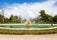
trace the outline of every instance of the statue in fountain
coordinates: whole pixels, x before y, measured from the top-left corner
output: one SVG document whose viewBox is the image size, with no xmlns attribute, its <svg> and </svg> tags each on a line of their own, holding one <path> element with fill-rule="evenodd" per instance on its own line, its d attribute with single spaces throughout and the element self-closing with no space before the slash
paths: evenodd
<svg viewBox="0 0 57 40">
<path fill-rule="evenodd" d="M 26 28 L 30 28 L 30 26 L 31 22 L 29 21 L 27 21 L 26 24 Z"/>
</svg>

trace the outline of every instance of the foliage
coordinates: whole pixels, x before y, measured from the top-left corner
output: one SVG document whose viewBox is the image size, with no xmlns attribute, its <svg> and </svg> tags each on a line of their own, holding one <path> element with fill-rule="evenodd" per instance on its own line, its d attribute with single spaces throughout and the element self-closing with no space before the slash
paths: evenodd
<svg viewBox="0 0 57 40">
<path fill-rule="evenodd" d="M 0 29 L 0 34 L 10 34 L 21 35 L 29 34 L 33 35 L 44 34 L 53 34 L 57 33 L 57 28 L 53 29 L 49 29 L 41 30 L 14 30 L 4 29 Z"/>
<path fill-rule="evenodd" d="M 41 10 L 40 13 L 40 18 L 41 16 L 40 20 L 42 20 L 44 22 L 52 22 L 52 16 L 51 16 L 47 14 L 46 14 L 44 10 Z"/>
<path fill-rule="evenodd" d="M 47 14 L 45 11 L 46 10 L 40 10 L 39 14 L 40 12 L 40 15 L 35 18 L 29 20 L 33 23 L 57 23 L 57 16 L 56 14 L 53 18 L 52 16 Z M 28 20 L 24 19 L 23 19 L 19 16 L 17 16 L 11 15 L 10 18 L 7 18 L 0 14 L 0 23 L 24 23 Z"/>
<path fill-rule="evenodd" d="M 3 20 L 4 16 L 0 14 L 0 23 L 3 23 Z"/>
<path fill-rule="evenodd" d="M 53 22 L 56 23 L 57 23 L 57 16 L 56 14 L 53 18 Z"/>
<path fill-rule="evenodd" d="M 52 26 L 53 23 L 57 23 L 57 15 L 54 16 L 54 17 L 50 15 L 49 15 L 44 11 L 46 10 L 41 10 L 39 13 L 41 14 L 37 17 L 33 19 L 31 19 L 33 23 L 34 20 L 36 24 L 37 23 L 51 23 Z"/>
</svg>

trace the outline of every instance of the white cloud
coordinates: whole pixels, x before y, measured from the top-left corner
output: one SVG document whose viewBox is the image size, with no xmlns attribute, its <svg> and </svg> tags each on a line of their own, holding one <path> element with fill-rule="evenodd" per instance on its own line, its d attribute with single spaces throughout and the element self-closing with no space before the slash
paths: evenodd
<svg viewBox="0 0 57 40">
<path fill-rule="evenodd" d="M 47 14 L 49 14 L 53 16 L 57 14 L 57 7 L 55 6 L 53 6 L 56 1 L 45 1 L 47 2 L 37 3 L 33 3 L 29 4 L 25 3 L 21 4 L 17 4 L 17 3 L 10 5 L 9 4 L 5 6 L 4 11 L 5 9 L 5 17 L 10 17 L 10 15 L 17 15 L 23 17 L 21 18 L 26 18 L 27 19 L 37 17 L 39 15 L 39 11 L 43 9 L 45 10 Z"/>
</svg>

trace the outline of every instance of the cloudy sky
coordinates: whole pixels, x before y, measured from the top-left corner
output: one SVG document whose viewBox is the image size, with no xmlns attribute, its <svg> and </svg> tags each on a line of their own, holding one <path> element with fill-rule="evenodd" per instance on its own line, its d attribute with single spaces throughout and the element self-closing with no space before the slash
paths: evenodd
<svg viewBox="0 0 57 40">
<path fill-rule="evenodd" d="M 1 7 L 0 11 L 1 13 L 1 9 L 3 9 L 5 14 L 4 15 L 4 16 L 9 18 L 11 16 L 9 15 L 14 15 L 21 16 L 23 18 L 29 19 L 30 18 L 34 18 L 38 16 L 39 14 L 40 9 L 41 10 L 45 10 L 47 14 L 52 15 L 53 16 L 57 14 L 57 0 L 0 0 L 0 9 Z"/>
</svg>

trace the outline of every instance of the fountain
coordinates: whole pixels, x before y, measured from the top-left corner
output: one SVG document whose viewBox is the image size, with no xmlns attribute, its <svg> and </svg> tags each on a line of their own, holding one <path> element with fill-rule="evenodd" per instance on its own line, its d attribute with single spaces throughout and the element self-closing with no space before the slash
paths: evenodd
<svg viewBox="0 0 57 40">
<path fill-rule="evenodd" d="M 26 24 L 26 28 L 30 28 L 30 26 L 31 22 L 29 21 L 27 21 Z"/>
</svg>

